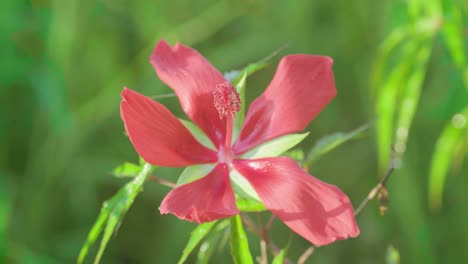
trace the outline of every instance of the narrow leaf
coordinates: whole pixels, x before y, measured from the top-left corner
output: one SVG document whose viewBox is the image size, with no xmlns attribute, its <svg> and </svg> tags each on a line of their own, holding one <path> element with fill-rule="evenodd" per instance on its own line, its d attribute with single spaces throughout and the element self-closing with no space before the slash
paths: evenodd
<svg viewBox="0 0 468 264">
<path fill-rule="evenodd" d="M 398 115 L 395 139 L 395 148 L 397 153 L 403 153 L 406 148 L 406 144 L 412 121 L 418 106 L 423 82 L 426 74 L 428 61 L 432 46 L 431 41 L 425 38 L 422 41 L 423 43 L 417 52 L 413 62 L 413 69 L 409 75 L 407 80 L 407 84 L 402 91 L 403 97 L 401 100 L 401 106 Z"/>
<path fill-rule="evenodd" d="M 183 119 L 178 118 L 182 123 L 191 133 L 195 138 L 195 139 L 203 145 L 210 149 L 215 150 L 216 148 L 208 137 L 198 126 L 191 122 Z"/>
<path fill-rule="evenodd" d="M 183 251 L 183 253 L 181 257 L 178 262 L 178 264 L 180 264 L 184 263 L 190 254 L 196 247 L 201 241 L 211 230 L 215 225 L 218 221 L 211 221 L 213 222 L 209 222 L 202 224 L 198 225 L 192 232 L 188 242 Z"/>
<path fill-rule="evenodd" d="M 239 197 L 236 200 L 236 204 L 239 210 L 239 211 L 248 212 L 261 212 L 266 210 L 266 207 L 260 202 L 256 200 L 247 198 Z"/>
<path fill-rule="evenodd" d="M 187 166 L 179 177 L 177 184 L 178 186 L 181 185 L 189 183 L 201 178 L 207 175 L 214 169 L 215 165 L 213 164 L 203 164 L 199 165 Z"/>
<path fill-rule="evenodd" d="M 236 141 L 242 127 L 244 121 L 245 115 L 245 106 L 246 108 L 245 99 L 245 92 L 247 73 L 245 73 L 240 80 L 235 86 L 239 94 L 239 95 L 241 102 L 241 107 L 239 112 L 237 113 L 235 118 L 233 122 L 233 129 L 232 144 Z"/>
<path fill-rule="evenodd" d="M 297 149 L 292 149 L 284 153 L 283 156 L 289 157 L 293 159 L 298 162 L 302 166 L 303 161 L 304 163 L 304 157 L 305 155 L 303 150 L 301 149 L 295 148 Z"/>
<path fill-rule="evenodd" d="M 99 216 L 88 235 L 87 239 L 79 254 L 78 263 L 83 263 L 89 249 L 89 247 L 93 245 L 104 227 L 104 234 L 97 254 L 94 263 L 99 263 L 110 238 L 116 231 L 125 214 L 132 204 L 135 198 L 141 189 L 142 186 L 154 169 L 150 164 L 145 164 L 135 178 L 118 191 L 116 195 L 115 195 L 104 203 Z"/>
<path fill-rule="evenodd" d="M 131 178 L 136 177 L 140 170 L 141 170 L 140 166 L 133 163 L 127 162 L 125 162 L 114 169 L 112 173 L 115 176 L 120 178 L 124 178 L 128 177 Z"/>
<path fill-rule="evenodd" d="M 248 243 L 248 239 L 244 230 L 242 222 L 240 215 L 235 216 L 231 217 L 231 253 L 235 264 L 253 264 L 253 260 L 250 252 Z"/>
<path fill-rule="evenodd" d="M 273 262 L 272 260 L 272 264 L 283 264 L 285 259 L 286 254 L 286 250 L 284 249 L 282 249 L 278 255 L 274 257 Z"/>
<path fill-rule="evenodd" d="M 280 155 L 287 151 L 298 144 L 308 136 L 309 132 L 305 133 L 299 134 L 290 134 L 286 135 L 273 139 L 258 146 L 241 155 L 242 159 L 256 159 L 268 157 L 275 157 Z"/>
<path fill-rule="evenodd" d="M 378 117 L 376 122 L 378 154 L 379 159 L 378 161 L 379 171 L 384 171 L 387 167 L 390 157 L 390 151 L 393 140 L 395 116 L 397 112 L 398 96 L 413 62 L 414 61 L 414 57 L 419 47 L 418 43 L 415 41 L 407 41 L 404 46 L 402 51 L 396 64 L 387 76 L 389 77 L 381 83 L 377 97 L 376 110 Z"/>
<path fill-rule="evenodd" d="M 94 244 L 101 232 L 105 225 L 111 210 L 114 206 L 115 204 L 115 200 L 111 198 L 105 202 L 104 202 L 99 215 L 88 235 L 85 243 L 81 249 L 79 255 L 77 263 L 83 263 L 84 260 L 88 252 L 90 247 Z"/>
<path fill-rule="evenodd" d="M 254 189 L 250 184 L 247 179 L 235 169 L 234 169 L 230 171 L 230 177 L 233 189 L 238 196 L 242 198 L 253 199 L 259 201 L 261 200 L 258 196 L 258 195 Z"/>
<path fill-rule="evenodd" d="M 466 124 L 468 116 L 468 108 L 466 108 L 463 113 L 456 114 L 452 119 L 445 127 L 442 133 L 437 140 L 434 153 L 433 152 L 429 178 L 429 201 L 430 207 L 434 210 L 441 208 L 444 186 L 445 186 L 447 174 L 457 146 L 468 140 L 464 137 L 468 127 Z"/>
<path fill-rule="evenodd" d="M 337 132 L 319 139 L 313 147 L 309 152 L 304 162 L 304 165 L 310 165 L 314 161 L 320 158 L 320 157 L 346 142 L 356 138 L 359 136 L 372 125 L 372 123 L 368 123 L 352 131 L 348 132 Z"/>
<path fill-rule="evenodd" d="M 217 224 L 209 234 L 207 238 L 203 242 L 200 247 L 197 257 L 197 264 L 206 264 L 210 263 L 210 260 L 213 255 L 218 247 L 223 244 L 219 242 L 224 236 L 230 223 L 229 219 L 224 219 Z"/>
</svg>

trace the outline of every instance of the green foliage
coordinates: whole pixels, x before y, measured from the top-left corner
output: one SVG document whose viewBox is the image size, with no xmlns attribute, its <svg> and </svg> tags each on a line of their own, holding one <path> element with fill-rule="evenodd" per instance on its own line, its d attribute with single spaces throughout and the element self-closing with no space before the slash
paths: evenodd
<svg viewBox="0 0 468 264">
<path fill-rule="evenodd" d="M 145 164 L 140 170 L 137 176 L 118 191 L 118 193 L 104 203 L 100 213 L 96 221 L 88 235 L 87 239 L 80 252 L 78 259 L 78 263 L 83 263 L 89 249 L 94 243 L 101 232 L 104 231 L 98 252 L 93 263 L 99 263 L 106 247 L 112 235 L 116 233 L 121 221 L 128 210 L 133 203 L 136 197 L 141 190 L 144 183 L 154 169 L 150 164 Z"/>
<path fill-rule="evenodd" d="M 187 258 L 190 254 L 202 240 L 204 238 L 205 238 L 218 221 L 211 221 L 213 222 L 209 222 L 202 224 L 198 225 L 192 232 L 188 242 L 183 251 L 183 253 L 181 257 L 178 262 L 178 264 L 181 264 L 185 262 Z"/>
<path fill-rule="evenodd" d="M 252 256 L 250 252 L 247 235 L 244 230 L 241 218 L 238 214 L 237 216 L 231 217 L 231 228 L 230 226 L 231 234 L 231 253 L 233 260 L 235 264 L 253 264 Z"/>
<path fill-rule="evenodd" d="M 245 99 L 246 87 L 246 79 L 248 75 L 248 72 L 244 72 L 243 76 L 242 77 L 235 85 L 236 88 L 239 94 L 239 97 L 241 102 L 241 106 L 240 110 L 236 115 L 233 122 L 233 126 L 232 145 L 236 141 L 242 128 L 245 116 L 246 103 Z"/>
<path fill-rule="evenodd" d="M 69 263 L 74 261 L 90 221 L 96 219 L 96 208 L 118 188 L 122 180 L 108 176 L 115 163 L 130 159 L 136 154 L 128 138 L 122 136 L 123 127 L 119 112 L 119 94 L 125 85 L 146 95 L 160 94 L 157 99 L 178 116 L 184 118 L 177 97 L 157 77 L 148 60 L 158 40 L 165 39 L 172 44 L 178 42 L 194 47 L 221 71 L 241 68 L 285 43 L 290 43 L 284 54 L 300 53 L 328 55 L 334 59 L 334 73 L 338 94 L 311 125 L 311 132 L 316 135 L 342 127 L 350 127 L 362 120 L 376 119 L 376 142 L 371 132 L 361 143 L 349 146 L 349 154 L 334 150 L 314 165 L 314 172 L 327 178 L 331 167 L 333 183 L 343 189 L 353 200 L 366 194 L 375 183 L 375 161 L 379 158 L 380 170 L 386 170 L 389 146 L 402 139 L 399 149 L 404 150 L 403 165 L 388 182 L 389 212 L 384 219 L 373 213 L 359 215 L 360 227 L 364 236 L 369 223 L 381 223 L 371 227 L 373 236 L 348 241 L 352 246 L 333 246 L 333 250 L 322 249 L 311 257 L 311 262 L 326 263 L 373 263 L 383 259 L 390 239 L 397 241 L 399 254 L 407 263 L 468 263 L 467 210 L 463 210 L 467 197 L 466 131 L 459 135 L 453 149 L 441 155 L 445 132 L 454 114 L 463 112 L 468 98 L 468 71 L 466 65 L 466 37 L 468 2 L 461 0 L 374 1 L 370 0 L 348 1 L 260 1 L 240 0 L 164 1 L 126 0 L 104 1 L 28 1 L 6 0 L 0 2 L 0 69 L 0 125 L 0 170 L 8 185 L 0 185 L 0 196 L 7 195 L 0 208 L 8 220 L 2 245 L 8 245 L 2 263 Z M 168 189 L 149 182 L 144 194 L 132 208 L 133 216 L 115 239 L 116 250 L 105 250 L 110 262 L 119 260 L 140 263 L 174 263 L 186 242 L 179 238 L 186 236 L 188 223 L 158 214 L 156 208 Z M 249 76 L 244 102 L 252 102 L 267 86 L 275 71 L 277 58 L 248 67 L 244 71 L 265 70 Z M 441 190 L 440 199 L 445 205 L 440 211 L 427 212 L 427 203 L 437 189 Z M 208 262 L 218 263 L 229 257 L 228 250 L 210 247 L 204 253 L 215 250 Z M 159 168 L 158 173 L 169 179 L 177 179 L 180 169 Z M 307 246 L 304 241 L 295 245 L 288 254 L 294 260 Z M 302 162 L 301 149 L 293 149 L 283 154 Z M 233 85 L 244 75 L 240 70 L 226 74 Z M 281 243 L 283 232 L 275 226 L 272 231 L 276 243 Z M 412 108 L 403 107 L 404 98 L 415 98 Z M 229 238 L 223 230 L 218 241 L 213 240 L 212 245 Z M 216 225 L 202 243 L 206 243 L 215 232 Z M 354 250 L 368 247 L 370 242 L 373 250 Z M 425 64 L 424 53 L 430 53 Z"/>
<path fill-rule="evenodd" d="M 259 145 L 241 155 L 242 159 L 257 159 L 269 157 L 276 157 L 282 154 L 298 144 L 302 141 L 308 136 L 309 132 L 299 134 L 290 134 L 279 137 L 266 142 Z"/>
<path fill-rule="evenodd" d="M 184 169 L 182 173 L 179 177 L 176 185 L 180 185 L 192 182 L 207 175 L 214 169 L 215 165 L 213 164 L 200 164 L 202 165 L 197 165 L 189 166 Z"/>
<path fill-rule="evenodd" d="M 287 250 L 283 249 L 282 249 L 277 256 L 275 256 L 272 262 L 272 264 L 283 264 L 285 260 L 286 256 L 286 254 Z"/>
<path fill-rule="evenodd" d="M 374 71 L 373 86 L 378 91 L 376 101 L 376 111 L 378 115 L 377 124 L 377 137 L 379 160 L 379 169 L 382 173 L 389 164 L 391 145 L 395 144 L 397 152 L 402 155 L 406 149 L 406 143 L 415 112 L 417 108 L 431 50 L 434 36 L 440 26 L 441 15 L 437 4 L 433 1 L 422 2 L 413 0 L 408 6 L 408 17 L 407 24 L 395 29 L 383 43 L 381 47 L 380 54 L 376 62 L 376 73 Z M 392 56 L 397 60 L 390 60 Z"/>
<path fill-rule="evenodd" d="M 136 177 L 141 170 L 141 166 L 133 163 L 128 162 L 124 162 L 124 163 L 115 168 L 112 173 L 113 173 L 114 176 L 121 178 L 132 178 Z"/>
<path fill-rule="evenodd" d="M 198 126 L 191 122 L 183 119 L 179 119 L 182 123 L 191 133 L 195 138 L 195 139 L 203 145 L 211 149 L 216 149 L 212 142 L 211 141 L 208 137 Z"/>
<path fill-rule="evenodd" d="M 260 202 L 256 200 L 243 197 L 237 197 L 236 200 L 236 204 L 239 211 L 248 212 L 261 212 L 266 210 L 265 206 Z"/>
<path fill-rule="evenodd" d="M 457 150 L 463 152 L 460 148 L 466 148 L 466 144 L 468 137 L 467 121 L 468 115 L 468 108 L 462 113 L 456 114 L 445 126 L 440 136 L 437 140 L 432 158 L 429 177 L 429 189 L 428 191 L 430 207 L 434 210 L 440 209 L 442 202 L 442 197 L 444 188 L 451 163 L 455 160 Z M 464 156 L 462 152 L 460 157 Z"/>
<path fill-rule="evenodd" d="M 348 132 L 337 132 L 326 136 L 318 140 L 308 153 L 304 161 L 303 160 L 304 165 L 309 166 L 313 162 L 317 160 L 322 156 L 339 146 L 349 141 L 357 138 L 363 134 L 363 132 L 369 128 L 371 124 L 366 124 L 352 131 Z"/>
<path fill-rule="evenodd" d="M 214 253 L 218 253 L 222 252 L 226 245 L 227 240 L 229 236 L 229 227 L 230 223 L 229 219 L 224 219 L 217 224 L 210 233 L 200 246 L 200 248 L 197 257 L 197 264 L 206 264 L 210 263 L 210 260 L 214 254 Z"/>
</svg>

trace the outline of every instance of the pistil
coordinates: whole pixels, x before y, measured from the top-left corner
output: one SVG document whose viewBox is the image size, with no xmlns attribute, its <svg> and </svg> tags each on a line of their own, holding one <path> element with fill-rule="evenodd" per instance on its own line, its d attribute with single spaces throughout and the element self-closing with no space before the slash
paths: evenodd
<svg viewBox="0 0 468 264">
<path fill-rule="evenodd" d="M 239 111 L 241 102 L 240 99 L 239 94 L 233 86 L 229 82 L 224 82 L 224 83 L 216 85 L 216 88 L 213 93 L 214 97 L 214 105 L 218 112 L 220 119 L 226 118 L 226 135 L 224 145 L 224 153 L 231 153 L 231 145 L 233 130 L 233 119 Z"/>
</svg>

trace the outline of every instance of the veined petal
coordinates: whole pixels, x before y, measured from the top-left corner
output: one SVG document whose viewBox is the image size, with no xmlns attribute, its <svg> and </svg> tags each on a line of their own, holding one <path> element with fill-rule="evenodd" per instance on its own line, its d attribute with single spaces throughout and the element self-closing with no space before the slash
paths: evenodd
<svg viewBox="0 0 468 264">
<path fill-rule="evenodd" d="M 332 99 L 336 94 L 332 68 L 333 61 L 329 57 L 309 55 L 290 55 L 283 58 L 280 63 L 273 79 L 263 94 L 258 98 L 252 102 L 246 116 L 245 122 L 241 131 L 240 135 L 233 148 L 236 154 L 241 154 L 259 144 L 274 138 L 287 134 L 302 131 L 307 125 Z"/>
<path fill-rule="evenodd" d="M 169 192 L 162 202 L 160 209 L 161 214 L 171 213 L 182 219 L 200 223 L 207 222 L 222 218 L 228 217 L 239 213 L 235 202 L 235 198 L 229 178 L 229 170 L 227 164 L 218 164 L 208 175 L 190 183 L 179 186 Z"/>
<path fill-rule="evenodd" d="M 349 237 L 356 237 L 360 232 L 355 220 L 353 208 L 347 196 L 337 187 L 323 182 L 311 176 L 301 169 L 294 160 L 284 157 L 253 160 L 236 160 L 233 165 L 251 184 L 268 210 L 269 210 L 285 223 L 291 229 L 309 241 L 318 246 L 329 244 L 339 239 L 345 239 Z"/>
<path fill-rule="evenodd" d="M 208 136 L 217 147 L 224 143 L 226 132 L 226 119 L 220 119 L 217 111 L 214 105 L 214 97 L 213 93 L 217 85 L 226 82 L 222 74 L 216 69 L 201 55 L 196 51 L 178 43 L 173 47 L 169 46 L 165 41 L 159 41 L 152 55 L 150 60 L 154 67 L 159 78 L 171 88 L 172 88 L 177 95 L 184 111 Z"/>
<path fill-rule="evenodd" d="M 124 88 L 122 92 L 121 112 L 121 116 L 124 122 L 126 130 L 133 145 L 140 156 L 150 164 L 164 166 L 184 166 L 205 163 L 215 162 L 217 159 L 217 154 L 213 151 L 201 145 L 174 115 L 165 107 L 161 104 L 128 88 Z"/>
</svg>

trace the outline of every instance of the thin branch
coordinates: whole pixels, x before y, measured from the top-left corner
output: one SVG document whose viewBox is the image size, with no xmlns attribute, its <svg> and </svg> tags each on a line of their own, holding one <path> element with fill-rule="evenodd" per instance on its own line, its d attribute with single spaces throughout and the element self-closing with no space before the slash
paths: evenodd
<svg viewBox="0 0 468 264">
<path fill-rule="evenodd" d="M 273 223 L 276 218 L 274 214 L 272 214 L 267 223 L 265 226 L 265 229 L 269 231 L 271 228 Z"/>
<path fill-rule="evenodd" d="M 264 240 L 269 249 L 275 257 L 280 253 L 280 250 L 272 240 L 268 239 L 268 237 L 265 237 L 262 231 L 253 221 L 246 213 L 241 212 L 240 215 L 242 220 L 246 225 L 249 230 L 257 235 L 262 240 Z M 286 258 L 284 262 L 284 263 L 288 264 L 292 263 L 291 260 L 290 260 Z"/>
<path fill-rule="evenodd" d="M 264 239 L 260 241 L 261 255 L 260 264 L 268 264 L 268 259 L 267 248 L 267 244 Z"/>
<path fill-rule="evenodd" d="M 355 211 L 354 215 L 355 217 L 359 215 L 367 205 L 376 195 L 385 185 L 387 181 L 391 175 L 394 169 L 393 158 L 390 162 L 389 166 L 385 175 L 369 193 L 361 203 Z M 298 264 L 303 264 L 314 252 L 316 247 L 314 246 L 310 246 L 301 256 L 298 261 Z"/>
<path fill-rule="evenodd" d="M 301 258 L 299 258 L 297 263 L 300 264 L 304 264 L 310 256 L 314 253 L 315 249 L 315 248 L 316 247 L 312 246 L 310 247 L 305 251 L 304 252 L 300 257 Z"/>
<path fill-rule="evenodd" d="M 358 216 L 367 205 L 385 185 L 387 181 L 391 175 L 394 169 L 393 162 L 390 162 L 390 165 L 385 176 L 381 179 L 377 185 L 371 190 L 367 196 L 361 203 L 355 211 L 354 216 Z"/>
<path fill-rule="evenodd" d="M 289 44 L 287 43 L 283 45 L 277 49 L 272 52 L 272 53 L 265 57 L 260 60 L 260 62 L 266 62 L 278 55 L 279 53 L 283 51 L 287 48 L 288 48 Z"/>
<path fill-rule="evenodd" d="M 157 177 L 153 175 L 152 175 L 147 179 L 160 183 L 162 185 L 167 186 L 171 188 L 175 188 L 176 187 L 176 183 L 163 179 Z"/>
</svg>

